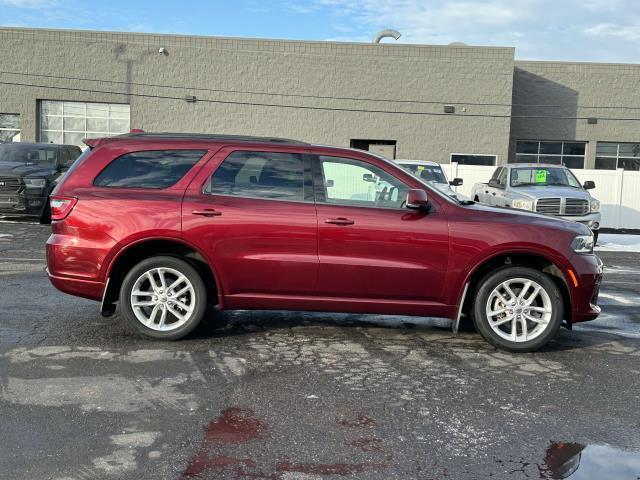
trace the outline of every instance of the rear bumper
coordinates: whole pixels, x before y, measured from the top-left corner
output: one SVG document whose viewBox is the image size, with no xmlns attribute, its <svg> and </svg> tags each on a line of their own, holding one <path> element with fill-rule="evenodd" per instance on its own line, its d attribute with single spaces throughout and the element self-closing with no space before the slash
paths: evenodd
<svg viewBox="0 0 640 480">
<path fill-rule="evenodd" d="M 87 280 L 63 276 L 52 275 L 48 268 L 46 269 L 49 279 L 55 288 L 65 293 L 93 300 L 97 301 L 101 300 L 105 285 L 101 282 Z"/>
<path fill-rule="evenodd" d="M 599 291 L 603 275 L 603 262 L 595 255 L 581 255 L 577 254 L 572 258 L 571 262 L 575 270 L 578 286 L 573 288 L 573 301 L 572 322 L 577 323 L 592 320 L 598 317 L 601 311 L 600 307 L 597 304 Z"/>
<path fill-rule="evenodd" d="M 85 239 L 92 231 L 76 229 L 76 235 L 69 235 L 53 233 L 49 238 L 46 245 L 47 271 L 49 278 L 53 285 L 62 292 L 98 301 L 102 299 L 104 287 L 104 282 L 101 274 L 101 270 L 107 254 L 116 242 L 101 235 L 97 238 Z"/>
<path fill-rule="evenodd" d="M 13 216 L 40 216 L 42 213 L 48 199 L 48 196 L 32 195 L 28 195 L 23 192 L 12 194 L 0 194 L 0 215 Z"/>
</svg>

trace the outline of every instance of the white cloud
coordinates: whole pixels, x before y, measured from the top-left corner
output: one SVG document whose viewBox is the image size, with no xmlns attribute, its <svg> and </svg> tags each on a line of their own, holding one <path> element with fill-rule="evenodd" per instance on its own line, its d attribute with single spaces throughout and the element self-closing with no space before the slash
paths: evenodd
<svg viewBox="0 0 640 480">
<path fill-rule="evenodd" d="M 633 62 L 640 63 L 640 49 L 636 46 L 640 33 L 640 0 L 307 0 L 303 5 L 320 7 L 328 21 L 341 26 L 332 36 L 345 40 L 358 41 L 364 38 L 371 39 L 378 29 L 393 28 L 403 33 L 400 42 L 409 43 L 444 44 L 459 41 L 474 45 L 515 46 L 517 58 L 560 60 Z M 346 31 L 345 24 L 353 28 Z"/>
<path fill-rule="evenodd" d="M 631 41 L 636 41 L 640 40 L 640 24 L 632 25 L 623 25 L 612 23 L 602 23 L 586 29 L 585 33 L 592 36 L 607 37 L 619 37 L 619 38 Z"/>
<path fill-rule="evenodd" d="M 0 4 L 14 7 L 35 9 L 39 8 L 50 7 L 55 6 L 57 2 L 54 0 L 0 0 Z"/>
</svg>

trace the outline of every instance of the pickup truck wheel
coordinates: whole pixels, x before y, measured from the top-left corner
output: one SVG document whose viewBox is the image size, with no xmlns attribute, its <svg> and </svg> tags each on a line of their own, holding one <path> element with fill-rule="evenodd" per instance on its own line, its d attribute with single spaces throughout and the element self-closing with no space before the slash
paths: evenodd
<svg viewBox="0 0 640 480">
<path fill-rule="evenodd" d="M 531 268 L 514 266 L 503 268 L 488 275 L 481 281 L 474 306 L 473 318 L 477 329 L 487 341 L 498 348 L 514 352 L 530 352 L 538 349 L 556 337 L 560 328 L 563 316 L 563 302 L 561 293 L 552 279 L 542 272 Z"/>
<path fill-rule="evenodd" d="M 122 283 L 119 299 L 122 313 L 129 325 L 137 332 L 156 339 L 177 340 L 187 335 L 200 323 L 206 311 L 207 303 L 206 289 L 202 278 L 192 266 L 179 258 L 166 256 L 158 256 L 143 260 L 130 270 Z"/>
<path fill-rule="evenodd" d="M 44 207 L 43 212 L 40 218 L 40 223 L 43 224 L 50 224 L 51 222 L 51 212 L 50 199 L 47 197 L 46 203 Z"/>
</svg>

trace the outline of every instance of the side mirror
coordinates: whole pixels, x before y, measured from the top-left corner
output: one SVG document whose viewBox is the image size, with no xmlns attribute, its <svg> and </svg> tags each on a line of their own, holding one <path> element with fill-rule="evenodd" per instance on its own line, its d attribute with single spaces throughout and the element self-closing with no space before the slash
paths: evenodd
<svg viewBox="0 0 640 480">
<path fill-rule="evenodd" d="M 594 181 L 585 181 L 583 185 L 583 188 L 586 190 L 594 189 L 596 186 Z"/>
<path fill-rule="evenodd" d="M 489 181 L 488 184 L 491 187 L 498 188 L 502 187 L 501 186 L 498 180 L 493 179 Z"/>
<path fill-rule="evenodd" d="M 370 173 L 365 173 L 367 174 L 363 174 L 363 181 L 368 182 L 374 183 L 377 181 L 377 177 L 374 175 Z"/>
<path fill-rule="evenodd" d="M 418 189 L 410 189 L 407 195 L 406 208 L 416 210 L 423 211 L 428 209 L 429 205 L 427 194 L 424 190 Z"/>
<path fill-rule="evenodd" d="M 463 185 L 463 179 L 461 178 L 454 178 L 453 180 L 448 183 L 452 186 L 459 186 Z"/>
</svg>

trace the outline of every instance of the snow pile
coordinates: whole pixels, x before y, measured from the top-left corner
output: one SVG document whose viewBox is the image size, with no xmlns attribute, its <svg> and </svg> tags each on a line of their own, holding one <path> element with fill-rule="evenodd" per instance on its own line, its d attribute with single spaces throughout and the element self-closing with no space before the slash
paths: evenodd
<svg viewBox="0 0 640 480">
<path fill-rule="evenodd" d="M 627 252 L 640 252 L 640 235 L 622 234 L 599 234 L 598 243 L 595 249 L 596 251 Z"/>
</svg>

